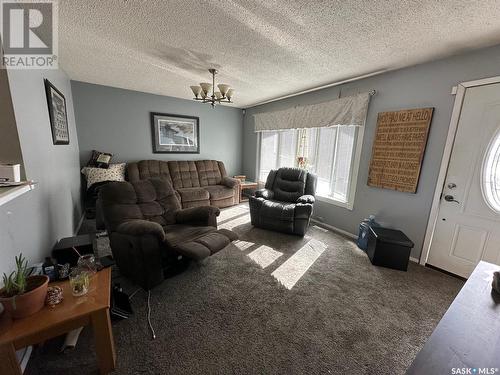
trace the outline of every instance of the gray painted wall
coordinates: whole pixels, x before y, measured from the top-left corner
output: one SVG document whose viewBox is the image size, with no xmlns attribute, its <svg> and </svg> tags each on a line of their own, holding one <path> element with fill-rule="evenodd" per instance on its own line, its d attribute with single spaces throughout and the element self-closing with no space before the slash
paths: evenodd
<svg viewBox="0 0 500 375">
<path fill-rule="evenodd" d="M 242 163 L 242 110 L 224 106 L 217 106 L 214 110 L 209 105 L 187 100 L 80 82 L 72 81 L 74 99 L 80 149 L 80 160 L 83 166 L 88 160 L 92 149 L 109 152 L 115 155 L 113 161 L 135 161 L 147 159 L 176 160 L 215 159 L 225 162 L 228 173 L 232 175 L 241 173 Z M 153 154 L 152 143 L 150 112 L 155 112 L 196 116 L 200 117 L 200 154 Z"/>
<path fill-rule="evenodd" d="M 32 262 L 38 262 L 48 255 L 59 238 L 73 235 L 81 217 L 80 196 L 79 149 L 73 109 L 70 81 L 62 70 L 9 70 L 8 74 L 14 111 L 27 178 L 39 181 L 36 189 L 21 196 L 0 207 L 0 273 L 10 271 L 14 265 L 14 256 L 21 252 Z M 43 79 L 47 78 L 65 95 L 68 113 L 70 145 L 53 145 Z"/>
<path fill-rule="evenodd" d="M 378 94 L 373 97 L 368 112 L 354 206 L 352 211 L 322 202 L 316 202 L 315 215 L 323 218 L 329 224 L 351 233 L 356 233 L 359 222 L 370 214 L 375 214 L 381 222 L 402 229 L 416 243 L 411 255 L 417 259 L 420 255 L 438 173 L 448 131 L 454 98 L 450 93 L 453 86 L 460 82 L 500 75 L 500 45 L 472 53 L 403 69 L 385 74 L 263 105 L 247 110 L 244 120 L 243 172 L 249 176 L 255 177 L 257 141 L 252 114 L 283 109 L 300 104 L 316 103 L 337 98 L 341 92 L 343 96 L 376 89 Z M 378 112 L 420 107 L 435 107 L 434 115 L 422 168 L 419 186 L 416 195 L 375 188 L 367 186 L 368 171 Z"/>
</svg>

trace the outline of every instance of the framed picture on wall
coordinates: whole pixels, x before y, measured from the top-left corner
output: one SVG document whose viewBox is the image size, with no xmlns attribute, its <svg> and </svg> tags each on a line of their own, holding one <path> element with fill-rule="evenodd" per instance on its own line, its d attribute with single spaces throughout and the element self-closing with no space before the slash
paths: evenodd
<svg viewBox="0 0 500 375">
<path fill-rule="evenodd" d="M 65 145 L 69 144 L 69 136 L 67 114 L 66 103 L 64 95 L 48 80 L 44 79 L 45 88 L 48 106 L 52 135 L 54 145 Z"/>
<path fill-rule="evenodd" d="M 152 130 L 153 150 L 154 153 L 190 153 L 197 154 L 200 152 L 199 137 L 199 117 L 179 115 L 156 113 L 151 113 Z"/>
</svg>

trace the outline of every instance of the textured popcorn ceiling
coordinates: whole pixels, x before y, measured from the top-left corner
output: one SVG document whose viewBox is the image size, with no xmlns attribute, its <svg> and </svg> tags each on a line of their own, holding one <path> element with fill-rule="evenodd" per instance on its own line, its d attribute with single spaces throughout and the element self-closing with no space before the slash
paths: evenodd
<svg viewBox="0 0 500 375">
<path fill-rule="evenodd" d="M 243 108 L 263 101 L 322 85 L 374 72 L 412 65 L 469 50 L 500 43 L 500 0 L 366 0 L 362 1 L 236 0 L 172 0 L 61 0 L 60 5 L 60 63 L 71 79 L 188 99 L 193 96 L 188 86 L 210 80 L 208 67 L 219 68 L 218 82 L 231 84 L 236 90 L 235 106 Z"/>
</svg>

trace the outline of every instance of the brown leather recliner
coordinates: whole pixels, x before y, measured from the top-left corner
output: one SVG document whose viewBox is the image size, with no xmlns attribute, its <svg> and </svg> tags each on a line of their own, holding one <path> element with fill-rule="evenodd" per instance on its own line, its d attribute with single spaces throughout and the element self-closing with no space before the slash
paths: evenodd
<svg viewBox="0 0 500 375">
<path fill-rule="evenodd" d="M 265 189 L 257 190 L 254 195 L 250 197 L 249 202 L 251 220 L 252 226 L 276 231 L 304 236 L 308 228 L 315 201 L 315 195 L 317 180 L 317 176 L 298 168 L 278 168 L 280 169 L 270 171 L 265 185 Z"/>
<path fill-rule="evenodd" d="M 238 237 L 234 232 L 225 229 L 217 230 L 216 218 L 219 214 L 219 208 L 210 206 L 182 209 L 178 198 L 171 184 L 163 178 L 154 178 L 133 182 L 111 182 L 102 187 L 99 194 L 104 221 L 109 235 L 112 253 L 121 273 L 143 288 L 147 290 L 163 282 L 166 270 L 179 255 L 192 259 L 201 260 L 221 250 Z"/>
</svg>

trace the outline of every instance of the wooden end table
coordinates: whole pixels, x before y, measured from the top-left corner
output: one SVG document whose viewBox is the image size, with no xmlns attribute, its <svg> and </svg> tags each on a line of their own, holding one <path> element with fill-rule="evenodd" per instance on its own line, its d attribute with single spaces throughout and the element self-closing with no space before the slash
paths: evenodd
<svg viewBox="0 0 500 375">
<path fill-rule="evenodd" d="M 39 343 L 83 326 L 91 325 L 93 329 L 100 374 L 107 374 L 115 369 L 116 357 L 109 313 L 111 282 L 111 268 L 105 268 L 97 273 L 92 277 L 89 291 L 85 296 L 74 297 L 71 292 L 69 281 L 51 283 L 50 286 L 59 286 L 63 288 L 64 300 L 53 308 L 45 306 L 41 311 L 24 319 L 14 320 L 4 331 L 0 331 L 0 362 L 2 369 L 2 374 L 9 375 L 21 375 L 22 373 L 15 354 L 16 350 Z"/>
<path fill-rule="evenodd" d="M 249 199 L 245 197 L 243 195 L 243 190 L 248 189 L 256 189 L 258 188 L 258 184 L 257 182 L 247 181 L 241 181 L 239 187 L 240 185 L 240 203 Z"/>
</svg>

